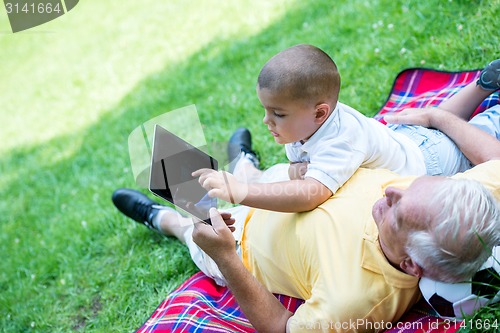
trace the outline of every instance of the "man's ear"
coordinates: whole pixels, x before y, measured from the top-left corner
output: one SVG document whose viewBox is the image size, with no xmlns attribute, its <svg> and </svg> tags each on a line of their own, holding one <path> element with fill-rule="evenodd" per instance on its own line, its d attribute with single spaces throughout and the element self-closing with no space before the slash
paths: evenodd
<svg viewBox="0 0 500 333">
<path fill-rule="evenodd" d="M 409 257 L 406 257 L 400 264 L 400 268 L 406 273 L 413 276 L 420 278 L 423 274 L 423 268 L 420 266 Z"/>
<path fill-rule="evenodd" d="M 315 116 L 315 121 L 317 124 L 321 124 L 327 119 L 330 114 L 331 110 L 331 108 L 328 104 L 324 103 L 323 103 L 316 105 Z"/>
</svg>

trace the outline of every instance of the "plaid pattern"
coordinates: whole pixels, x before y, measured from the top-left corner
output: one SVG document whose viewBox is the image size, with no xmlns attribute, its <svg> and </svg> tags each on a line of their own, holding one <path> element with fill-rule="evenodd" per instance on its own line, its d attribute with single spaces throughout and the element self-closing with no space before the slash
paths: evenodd
<svg viewBox="0 0 500 333">
<path fill-rule="evenodd" d="M 188 280 L 166 298 L 137 332 L 141 333 L 194 332 L 256 332 L 253 328 L 240 309 L 234 297 L 228 289 L 216 285 L 213 280 L 198 272 Z M 480 74 L 480 70 L 460 72 L 447 72 L 418 68 L 413 68 L 402 71 L 397 76 L 388 99 L 375 117 L 379 121 L 384 122 L 382 118 L 384 114 L 400 111 L 405 108 L 435 106 L 451 96 L 467 84 L 476 80 Z M 434 317 L 432 309 L 422 300 L 417 304 L 389 329 L 383 333 L 453 333 L 459 329 L 459 325 Z M 281 295 L 275 295 L 288 310 L 294 312 L 304 301 Z M 499 103 L 499 97 L 497 92 L 484 101 L 474 114 Z"/>
<path fill-rule="evenodd" d="M 419 108 L 437 106 L 443 101 L 447 99 L 469 83 L 477 81 L 480 74 L 480 70 L 476 70 L 460 72 L 447 72 L 421 68 L 411 68 L 402 71 L 397 76 L 387 100 L 374 118 L 384 123 L 383 116 L 389 113 L 398 112 L 406 108 Z M 498 91 L 488 97 L 476 110 L 473 115 L 483 111 L 492 106 L 499 103 L 499 98 Z"/>
<path fill-rule="evenodd" d="M 235 299 L 228 289 L 215 284 L 213 280 L 199 272 L 191 277 L 165 299 L 137 332 L 142 333 L 196 332 L 216 332 L 233 333 L 237 332 L 248 333 L 255 331 L 240 309 Z M 454 324 L 453 322 L 445 321 L 434 316 L 431 308 L 423 300 L 418 303 L 396 323 L 392 324 L 392 327 L 383 333 L 452 333 L 458 330 L 460 323 Z M 275 295 L 289 311 L 294 312 L 305 301 L 282 295 Z"/>
<path fill-rule="evenodd" d="M 136 333 L 143 333 L 152 332 L 156 333 L 179 332 L 225 332 L 229 333 L 240 332 L 256 332 L 242 312 L 235 299 L 227 288 L 216 285 L 212 279 L 199 272 L 191 277 L 165 299 L 155 311 L 150 318 Z M 281 295 L 275 295 L 286 308 L 293 312 L 304 302 L 301 300 Z"/>
</svg>

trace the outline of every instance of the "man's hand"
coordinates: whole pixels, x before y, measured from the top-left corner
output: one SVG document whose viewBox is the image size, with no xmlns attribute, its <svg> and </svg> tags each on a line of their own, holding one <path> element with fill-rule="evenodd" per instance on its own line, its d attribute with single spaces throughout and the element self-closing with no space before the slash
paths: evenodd
<svg viewBox="0 0 500 333">
<path fill-rule="evenodd" d="M 288 172 L 290 180 L 298 180 L 296 179 L 303 180 L 304 176 L 307 171 L 308 162 L 291 162 L 289 166 Z"/>
<path fill-rule="evenodd" d="M 426 108 L 422 109 L 406 109 L 397 114 L 384 116 L 384 119 L 389 123 L 401 123 L 419 125 L 432 128 L 439 130 L 448 136 L 471 162 L 475 165 L 494 159 L 500 158 L 500 141 L 493 136 L 485 132 L 451 112 L 437 108 Z"/>
<path fill-rule="evenodd" d="M 196 244 L 202 249 L 217 263 L 226 260 L 238 260 L 236 255 L 235 240 L 232 234 L 235 228 L 233 226 L 235 220 L 232 218 L 230 213 L 220 213 L 214 208 L 210 208 L 210 217 L 212 225 L 209 225 L 205 223 L 194 223 L 193 239 Z"/>
<path fill-rule="evenodd" d="M 227 282 L 229 288 L 235 297 L 243 312 L 255 329 L 260 332 L 285 333 L 288 320 L 292 315 L 280 302 L 276 297 L 255 279 L 245 267 L 236 252 L 235 245 L 235 240 L 231 233 L 230 229 L 234 221 L 228 214 L 219 214 L 215 208 L 210 209 L 211 226 L 204 223 L 195 223 L 193 234 L 193 239 L 216 263 Z"/>
<path fill-rule="evenodd" d="M 236 178 L 230 173 L 223 171 L 218 171 L 211 169 L 204 168 L 193 172 L 192 177 L 199 177 L 199 183 L 208 193 L 209 197 L 216 197 L 225 201 L 236 204 L 241 203 L 248 193 L 248 188 L 247 184 L 238 182 Z"/>
<path fill-rule="evenodd" d="M 447 116 L 448 112 L 438 108 L 409 108 L 397 113 L 384 116 L 384 119 L 387 123 L 402 124 L 418 125 L 429 128 L 433 128 L 435 120 L 439 117 Z"/>
</svg>

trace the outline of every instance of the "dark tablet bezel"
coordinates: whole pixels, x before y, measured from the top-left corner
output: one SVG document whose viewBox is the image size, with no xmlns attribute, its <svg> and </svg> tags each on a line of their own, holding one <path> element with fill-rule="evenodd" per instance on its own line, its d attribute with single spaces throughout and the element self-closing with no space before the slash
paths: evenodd
<svg viewBox="0 0 500 333">
<path fill-rule="evenodd" d="M 202 168 L 210 168 L 214 170 L 218 170 L 218 161 L 214 158 L 159 125 L 155 125 L 150 170 L 149 190 L 155 195 L 173 204 L 178 208 L 202 221 L 210 224 L 209 209 L 212 207 L 217 207 L 217 199 L 208 197 L 207 191 L 198 183 L 198 179 L 191 176 L 191 173 Z"/>
</svg>

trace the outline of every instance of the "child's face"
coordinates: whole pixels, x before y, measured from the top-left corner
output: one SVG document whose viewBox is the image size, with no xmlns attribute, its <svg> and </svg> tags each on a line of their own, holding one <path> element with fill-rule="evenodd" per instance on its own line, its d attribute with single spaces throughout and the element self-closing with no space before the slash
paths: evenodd
<svg viewBox="0 0 500 333">
<path fill-rule="evenodd" d="M 316 113 L 316 105 L 307 105 L 307 103 L 302 101 L 292 101 L 285 97 L 278 94 L 274 94 L 269 90 L 265 88 L 261 90 L 257 85 L 257 94 L 259 99 L 265 110 L 265 114 L 263 121 L 267 126 L 269 130 L 278 144 L 285 144 L 309 139 L 321 125 L 317 120 Z"/>
</svg>

